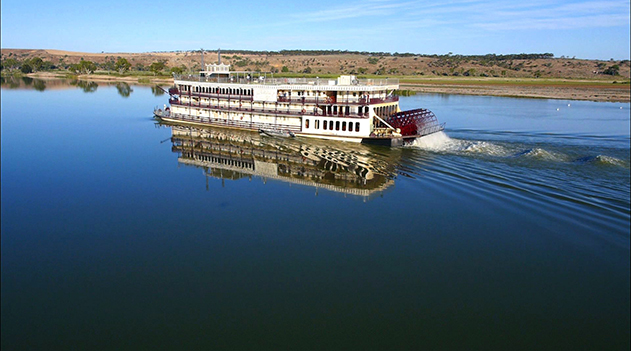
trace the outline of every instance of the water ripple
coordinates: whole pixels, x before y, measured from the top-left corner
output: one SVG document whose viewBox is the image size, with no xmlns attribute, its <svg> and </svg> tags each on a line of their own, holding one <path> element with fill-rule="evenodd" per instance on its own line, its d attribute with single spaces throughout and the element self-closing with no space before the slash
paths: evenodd
<svg viewBox="0 0 631 351">
<path fill-rule="evenodd" d="M 629 159 L 628 150 L 585 145 L 533 142 L 517 138 L 511 141 L 472 140 L 451 138 L 445 133 L 437 133 L 429 137 L 418 139 L 406 149 L 410 152 L 400 162 L 397 168 L 407 177 L 437 184 L 442 188 L 446 195 L 457 194 L 490 204 L 494 204 L 504 210 L 521 213 L 526 211 L 531 218 L 548 218 L 551 223 L 556 220 L 582 226 L 595 231 L 625 232 L 624 228 L 630 217 L 629 191 Z"/>
</svg>

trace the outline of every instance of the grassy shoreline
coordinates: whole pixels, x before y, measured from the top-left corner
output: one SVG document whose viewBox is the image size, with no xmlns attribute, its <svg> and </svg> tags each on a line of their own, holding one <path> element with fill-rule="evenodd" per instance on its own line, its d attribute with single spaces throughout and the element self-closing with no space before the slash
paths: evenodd
<svg viewBox="0 0 631 351">
<path fill-rule="evenodd" d="M 473 77 L 469 78 L 457 77 L 424 77 L 394 76 L 399 79 L 401 89 L 424 93 L 458 94 L 471 95 L 553 99 L 598 101 L 603 102 L 631 102 L 631 86 L 628 80 L 622 77 L 618 81 L 614 78 L 606 80 L 600 79 L 585 79 L 519 78 Z M 98 82 L 124 82 L 144 85 L 165 84 L 173 84 L 173 78 L 169 76 L 105 74 L 75 75 L 69 75 L 63 72 L 40 72 L 24 75 L 33 78 L 67 78 Z M 274 74 L 275 77 L 292 77 L 317 76 L 311 75 L 281 74 Z M 334 78 L 339 75 L 320 75 L 319 78 Z M 384 77 L 360 76 L 364 78 L 386 78 Z"/>
</svg>

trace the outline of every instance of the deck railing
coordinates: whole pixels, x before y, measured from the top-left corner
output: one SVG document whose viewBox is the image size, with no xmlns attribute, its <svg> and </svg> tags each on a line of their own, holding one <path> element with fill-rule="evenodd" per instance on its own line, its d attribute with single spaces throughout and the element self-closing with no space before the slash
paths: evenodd
<svg viewBox="0 0 631 351">
<path fill-rule="evenodd" d="M 338 98 L 332 97 L 327 98 L 321 97 L 290 97 L 280 96 L 277 100 L 278 102 L 301 103 L 308 103 L 322 105 L 329 105 L 333 104 L 342 105 L 359 105 L 376 104 L 390 102 L 395 102 L 399 101 L 399 96 L 389 96 L 385 98 L 368 98 L 347 97 L 349 98 L 342 97 Z"/>
<path fill-rule="evenodd" d="M 210 77 L 204 77 L 197 75 L 174 75 L 174 79 L 178 80 L 200 82 L 223 83 L 244 84 L 271 85 L 302 85 L 325 86 L 331 86 L 340 85 L 336 79 L 318 78 L 277 78 L 255 77 L 248 78 L 241 76 L 234 76 L 226 78 Z M 399 85 L 399 79 L 389 78 L 382 79 L 353 79 L 350 85 L 363 86 L 386 86 Z"/>
<path fill-rule="evenodd" d="M 378 104 L 382 103 L 395 102 L 399 101 L 399 96 L 390 96 L 383 98 L 364 98 L 350 97 L 346 98 L 324 97 L 295 97 L 279 96 L 276 102 L 285 103 L 295 103 L 323 105 L 360 105 L 364 106 L 370 104 Z M 201 93 L 193 92 L 189 94 L 187 92 L 182 94 L 183 95 L 193 97 L 208 98 L 212 98 L 235 101 L 241 100 L 247 102 L 253 101 L 253 97 L 250 95 L 226 94 L 206 93 Z M 169 102 L 176 101 L 176 99 L 171 98 Z"/>
<path fill-rule="evenodd" d="M 187 92 L 180 92 L 180 95 L 188 96 L 193 97 L 214 98 L 226 100 L 235 100 L 252 101 L 253 99 L 252 95 L 234 94 L 229 94 L 211 93 L 195 92 L 191 92 L 185 91 Z"/>
<path fill-rule="evenodd" d="M 213 118 L 202 116 L 197 117 L 178 113 L 171 113 L 169 118 L 186 122 L 195 123 L 212 124 L 227 127 L 246 129 L 257 130 L 269 128 L 269 123 L 259 123 L 246 120 L 237 120 Z M 275 124 L 275 128 L 295 132 L 301 132 L 301 127 L 297 125 Z"/>
</svg>

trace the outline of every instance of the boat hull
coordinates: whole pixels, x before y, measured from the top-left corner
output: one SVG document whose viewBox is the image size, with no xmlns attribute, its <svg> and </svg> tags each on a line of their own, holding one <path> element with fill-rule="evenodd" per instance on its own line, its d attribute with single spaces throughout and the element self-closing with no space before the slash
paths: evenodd
<svg viewBox="0 0 631 351">
<path fill-rule="evenodd" d="M 392 147 L 396 147 L 403 146 L 404 142 L 403 143 L 403 138 L 399 137 L 385 137 L 381 138 L 362 138 L 361 143 L 370 145 L 374 145 Z"/>
<path fill-rule="evenodd" d="M 438 132 L 444 129 L 442 125 L 440 127 L 422 135 L 404 136 L 366 137 L 355 137 L 331 136 L 318 134 L 298 133 L 291 133 L 295 136 L 314 138 L 328 140 L 341 141 L 391 147 L 399 147 L 412 143 L 418 138 Z M 250 128 L 240 125 L 229 123 L 232 121 L 220 120 L 222 123 L 213 123 L 213 120 L 199 120 L 180 118 L 172 116 L 162 111 L 154 111 L 154 117 L 163 121 L 178 124 L 182 124 L 202 126 L 211 126 L 241 130 L 255 131 L 256 132 L 266 131 L 256 127 Z M 278 136 L 267 132 L 266 134 L 273 136 Z M 287 135 L 287 137 L 292 137 L 292 135 Z"/>
</svg>

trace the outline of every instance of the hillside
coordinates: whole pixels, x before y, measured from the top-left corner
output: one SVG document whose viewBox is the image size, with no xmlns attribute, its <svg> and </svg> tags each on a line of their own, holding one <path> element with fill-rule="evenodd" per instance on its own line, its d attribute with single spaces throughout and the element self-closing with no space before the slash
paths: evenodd
<svg viewBox="0 0 631 351">
<path fill-rule="evenodd" d="M 252 52 L 223 51 L 222 62 L 231 64 L 233 70 L 248 71 L 257 71 L 294 74 L 331 75 L 346 74 L 396 76 L 435 77 L 489 77 L 512 78 L 544 78 L 621 80 L 630 79 L 630 60 L 618 61 L 608 61 L 567 58 L 554 58 L 543 55 L 498 55 L 471 56 L 451 55 L 429 56 L 405 54 L 379 54 L 312 51 Z M 167 75 L 170 68 L 177 67 L 187 71 L 197 72 L 201 66 L 201 56 L 199 51 L 137 53 L 89 53 L 52 50 L 1 49 L 1 62 L 13 58 L 19 62 L 38 57 L 56 69 L 64 69 L 83 60 L 95 62 L 98 71 L 112 69 L 113 64 L 119 57 L 126 58 L 131 64 L 131 70 L 146 71 L 153 62 L 164 62 Z M 206 63 L 217 62 L 217 52 L 205 52 L 204 59 Z"/>
</svg>

